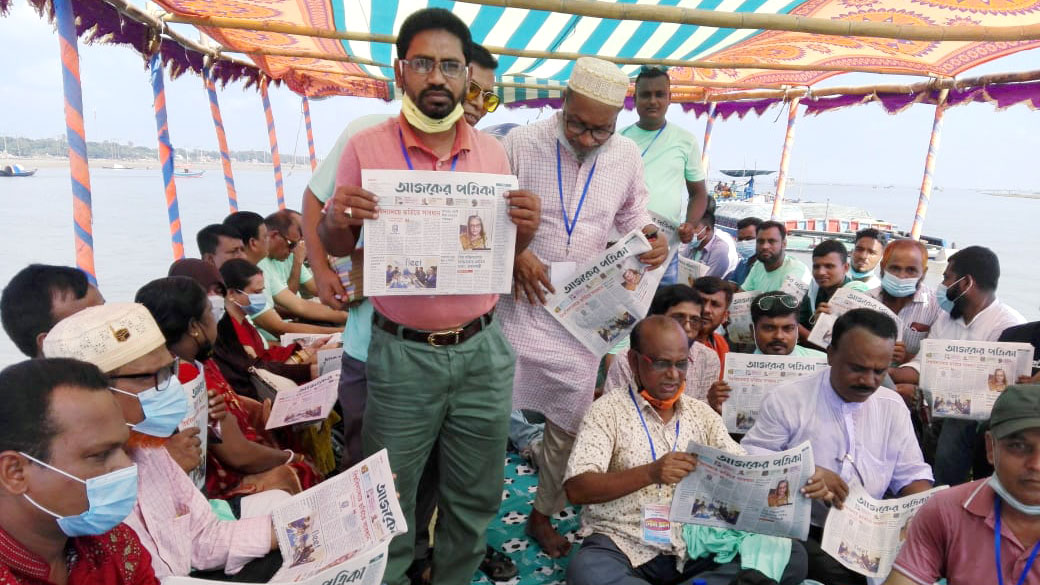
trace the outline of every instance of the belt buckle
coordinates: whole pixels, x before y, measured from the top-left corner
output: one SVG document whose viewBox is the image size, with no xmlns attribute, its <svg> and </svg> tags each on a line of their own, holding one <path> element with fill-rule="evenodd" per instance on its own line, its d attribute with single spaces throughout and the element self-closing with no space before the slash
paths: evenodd
<svg viewBox="0 0 1040 585">
<path fill-rule="evenodd" d="M 462 328 L 452 329 L 432 332 L 427 336 L 427 341 L 431 346 L 438 347 L 450 345 L 457 345 L 460 341 L 463 330 Z M 442 343 L 438 342 L 438 337 L 446 335 L 454 335 L 454 339 L 450 342 L 446 343 Z"/>
</svg>

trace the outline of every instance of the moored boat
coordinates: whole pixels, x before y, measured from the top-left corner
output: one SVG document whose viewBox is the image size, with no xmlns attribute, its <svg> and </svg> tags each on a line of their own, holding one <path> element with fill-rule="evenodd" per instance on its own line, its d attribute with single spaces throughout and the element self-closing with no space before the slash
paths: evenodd
<svg viewBox="0 0 1040 585">
<path fill-rule="evenodd" d="M 174 170 L 174 177 L 187 178 L 197 178 L 202 177 L 206 170 L 193 171 L 188 168 L 184 168 L 181 170 Z"/>
<path fill-rule="evenodd" d="M 20 165 L 14 164 L 16 165 L 7 165 L 3 167 L 0 167 L 0 177 L 29 177 L 35 175 L 38 169 L 26 169 Z"/>
</svg>

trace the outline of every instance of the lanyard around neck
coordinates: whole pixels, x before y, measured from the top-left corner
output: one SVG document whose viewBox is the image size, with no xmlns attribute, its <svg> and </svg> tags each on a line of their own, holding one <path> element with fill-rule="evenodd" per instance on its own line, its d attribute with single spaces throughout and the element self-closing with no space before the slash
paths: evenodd
<svg viewBox="0 0 1040 585">
<path fill-rule="evenodd" d="M 568 219 L 563 189 L 562 174 L 561 148 L 559 140 L 556 140 L 556 147 L 558 189 L 565 228 L 567 235 L 567 245 L 569 249 L 571 238 L 587 195 L 590 184 L 598 163 L 598 154 L 588 175 L 580 198 L 576 209 L 573 218 Z"/>
<path fill-rule="evenodd" d="M 407 151 L 403 137 L 403 132 L 399 127 L 399 135 L 401 151 L 406 162 L 409 170 L 414 170 L 412 161 Z M 452 160 L 451 170 L 455 172 L 459 154 L 455 154 Z"/>
<path fill-rule="evenodd" d="M 662 126 L 656 133 L 650 142 L 647 146 L 642 152 L 641 157 L 644 158 L 646 154 L 661 134 L 667 125 L 667 121 L 662 125 Z"/>
<path fill-rule="evenodd" d="M 998 495 L 994 502 L 995 526 L 995 533 L 994 542 L 996 571 L 998 579 L 998 585 L 1004 585 L 1004 578 L 1002 570 L 1001 553 L 1001 528 L 1002 524 L 1001 511 L 1001 500 Z M 1040 541 L 1034 547 L 1029 557 L 1017 582 L 1017 585 L 1023 585 L 1026 581 L 1030 570 L 1040 550 Z"/>
<path fill-rule="evenodd" d="M 657 458 L 654 443 L 643 414 L 635 397 L 635 394 L 629 385 L 629 393 L 647 437 L 653 459 L 655 462 Z M 678 413 L 672 413 L 676 419 L 675 424 L 675 438 L 669 452 L 674 452 L 677 447 L 680 427 L 680 422 Z"/>
</svg>

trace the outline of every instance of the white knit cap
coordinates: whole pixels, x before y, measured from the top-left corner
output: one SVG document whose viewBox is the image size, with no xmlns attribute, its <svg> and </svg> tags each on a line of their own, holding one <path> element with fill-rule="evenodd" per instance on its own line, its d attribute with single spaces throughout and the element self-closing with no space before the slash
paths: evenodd
<svg viewBox="0 0 1040 585">
<path fill-rule="evenodd" d="M 575 63 L 568 84 L 568 88 L 575 92 L 605 104 L 616 107 L 623 107 L 629 85 L 629 78 L 615 65 L 602 59 L 591 57 L 581 57 Z"/>
<path fill-rule="evenodd" d="M 62 320 L 50 330 L 43 343 L 43 355 L 48 358 L 59 357 L 76 359 L 94 364 L 103 372 L 109 373 L 149 353 L 165 344 L 164 336 L 146 306 L 135 303 L 110 303 L 84 309 Z"/>
</svg>

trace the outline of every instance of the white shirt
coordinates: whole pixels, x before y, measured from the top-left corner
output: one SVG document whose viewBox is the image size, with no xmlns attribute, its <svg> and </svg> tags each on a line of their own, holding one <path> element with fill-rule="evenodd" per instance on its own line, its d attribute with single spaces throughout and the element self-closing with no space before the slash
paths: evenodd
<svg viewBox="0 0 1040 585">
<path fill-rule="evenodd" d="M 1005 329 L 1025 323 L 1025 319 L 1019 312 L 995 298 L 992 303 L 976 315 L 969 323 L 965 322 L 963 316 L 954 320 L 948 312 L 942 310 L 931 329 L 927 339 L 966 341 L 975 341 L 996 342 Z M 919 359 L 905 365 L 921 372 L 921 365 Z"/>
<path fill-rule="evenodd" d="M 907 485 L 916 480 L 934 481 L 930 466 L 925 463 L 914 433 L 909 412 L 902 398 L 893 390 L 881 387 L 864 402 L 846 402 L 834 390 L 830 381 L 831 367 L 816 374 L 800 378 L 779 386 L 764 398 L 758 418 L 740 444 L 752 454 L 779 452 L 796 446 L 807 440 L 811 442 L 815 465 L 838 473 L 844 481 L 860 483 L 873 498 L 882 499 L 887 491 L 897 494 Z M 814 505 L 813 524 L 822 522 L 824 509 Z"/>
</svg>

